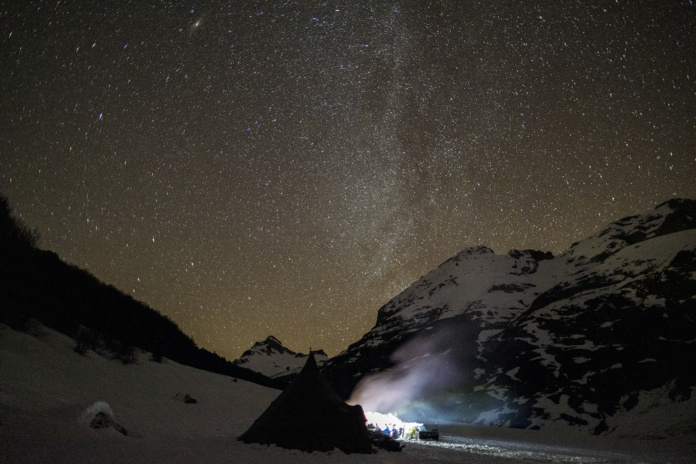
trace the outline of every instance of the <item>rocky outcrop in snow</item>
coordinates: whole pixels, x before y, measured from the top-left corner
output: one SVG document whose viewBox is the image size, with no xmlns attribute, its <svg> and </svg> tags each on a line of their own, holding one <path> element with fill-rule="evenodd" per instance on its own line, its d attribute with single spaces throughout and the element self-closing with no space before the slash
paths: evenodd
<svg viewBox="0 0 696 464">
<path fill-rule="evenodd" d="M 100 401 L 95 403 L 94 403 L 83 412 L 81 417 L 81 421 L 93 429 L 99 429 L 112 428 L 120 433 L 124 435 L 128 435 L 127 430 L 116 421 L 112 410 L 106 402 Z"/>
<path fill-rule="evenodd" d="M 352 398 L 367 409 L 388 410 L 424 422 L 432 418 L 530 428 L 562 424 L 584 428 L 596 434 L 617 430 L 628 433 L 693 427 L 696 416 L 696 372 L 691 364 L 696 357 L 696 200 L 670 200 L 647 214 L 623 218 L 555 257 L 549 253 L 527 250 L 498 255 L 486 247 L 467 248 L 413 284 L 379 310 L 377 323 L 369 333 L 327 364 L 323 373 L 348 396 L 357 384 Z M 657 411 L 672 407 L 673 413 L 657 415 Z"/>
</svg>

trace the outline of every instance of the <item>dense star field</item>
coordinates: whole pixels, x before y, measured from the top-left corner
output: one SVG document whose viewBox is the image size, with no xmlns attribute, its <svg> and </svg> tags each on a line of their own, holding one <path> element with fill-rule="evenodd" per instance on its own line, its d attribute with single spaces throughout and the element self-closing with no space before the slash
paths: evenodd
<svg viewBox="0 0 696 464">
<path fill-rule="evenodd" d="M 333 356 L 373 326 L 379 307 L 426 272 L 465 247 L 483 244 L 502 254 L 513 248 L 561 251 L 619 217 L 643 212 L 672 197 L 696 197 L 696 8 L 691 1 L 456 1 L 423 2 L 249 1 L 231 2 L 3 2 L 0 6 L 0 189 L 27 225 L 41 232 L 41 245 L 168 315 L 201 345 L 231 359 L 271 333 L 293 350 L 324 349 Z"/>
</svg>

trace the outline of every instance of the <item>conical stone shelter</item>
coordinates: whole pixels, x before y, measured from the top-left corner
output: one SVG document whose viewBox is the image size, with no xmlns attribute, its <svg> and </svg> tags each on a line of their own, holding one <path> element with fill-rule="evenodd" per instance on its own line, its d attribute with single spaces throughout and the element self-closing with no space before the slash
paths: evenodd
<svg viewBox="0 0 696 464">
<path fill-rule="evenodd" d="M 371 443 L 365 423 L 366 421 L 361 405 L 350 406 L 341 400 L 319 371 L 312 352 L 302 370 L 293 381 L 239 439 L 246 443 L 274 444 L 281 447 L 311 452 L 316 451 L 325 452 L 337 448 L 346 453 L 373 453 Z"/>
</svg>

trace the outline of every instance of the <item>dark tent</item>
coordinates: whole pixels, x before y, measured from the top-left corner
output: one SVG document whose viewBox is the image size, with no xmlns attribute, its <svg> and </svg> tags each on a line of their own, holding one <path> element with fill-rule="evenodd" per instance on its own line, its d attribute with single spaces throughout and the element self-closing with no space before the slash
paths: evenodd
<svg viewBox="0 0 696 464">
<path fill-rule="evenodd" d="M 239 439 L 246 443 L 276 444 L 277 446 L 310 452 L 319 451 L 325 452 L 337 448 L 346 453 L 372 453 L 371 441 L 365 424 L 366 420 L 361 405 L 350 406 L 341 400 L 319 371 L 312 353 L 302 370 L 293 381 Z"/>
</svg>

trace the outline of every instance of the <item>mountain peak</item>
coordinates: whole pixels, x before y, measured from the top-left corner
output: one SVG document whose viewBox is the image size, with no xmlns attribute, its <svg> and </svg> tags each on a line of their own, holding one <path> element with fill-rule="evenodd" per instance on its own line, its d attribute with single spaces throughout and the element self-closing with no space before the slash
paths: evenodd
<svg viewBox="0 0 696 464">
<path fill-rule="evenodd" d="M 659 209 L 663 207 L 668 207 L 674 211 L 681 210 L 687 210 L 691 211 L 692 215 L 696 212 L 696 200 L 693 199 L 675 198 L 666 201 L 658 205 L 655 209 Z"/>
<path fill-rule="evenodd" d="M 603 230 L 579 242 L 573 243 L 567 253 L 570 259 L 587 259 L 597 262 L 601 262 L 626 247 L 640 243 L 652 238 L 692 229 L 696 229 L 696 201 L 688 199 L 672 199 L 657 206 L 645 214 L 627 216 L 611 223 Z"/>
<path fill-rule="evenodd" d="M 469 255 L 486 254 L 492 254 L 495 252 L 490 248 L 483 245 L 475 246 L 466 248 L 458 253 L 458 255 L 469 256 Z"/>
<path fill-rule="evenodd" d="M 251 355 L 255 352 L 265 353 L 270 355 L 276 353 L 295 355 L 295 352 L 283 346 L 281 342 L 276 337 L 272 336 L 268 336 L 264 341 L 255 343 L 252 348 L 243 353 L 242 358 L 246 356 Z"/>
<path fill-rule="evenodd" d="M 271 335 L 263 341 L 257 342 L 248 350 L 243 353 L 241 357 L 233 362 L 236 365 L 241 366 L 269 377 L 273 378 L 295 373 L 304 365 L 308 356 L 307 354 L 297 353 L 283 346 L 279 339 Z M 322 350 L 312 350 L 311 353 L 313 354 L 318 365 L 322 365 L 329 358 Z"/>
<path fill-rule="evenodd" d="M 275 337 L 271 335 L 269 335 L 261 344 L 278 349 L 283 350 L 287 350 L 288 349 L 283 346 L 281 341 Z"/>
<path fill-rule="evenodd" d="M 365 336 L 329 362 L 322 372 L 341 387 L 341 394 L 371 410 L 391 411 L 421 422 L 440 419 L 530 428 L 564 425 L 594 433 L 661 433 L 693 426 L 696 378 L 690 363 L 696 355 L 693 341 L 696 325 L 692 316 L 696 299 L 696 200 L 672 199 L 646 213 L 622 218 L 556 256 L 533 250 L 514 250 L 499 256 L 486 247 L 468 247 L 419 279 L 379 309 L 376 325 Z M 670 415 L 654 412 L 664 408 L 691 413 Z"/>
</svg>

